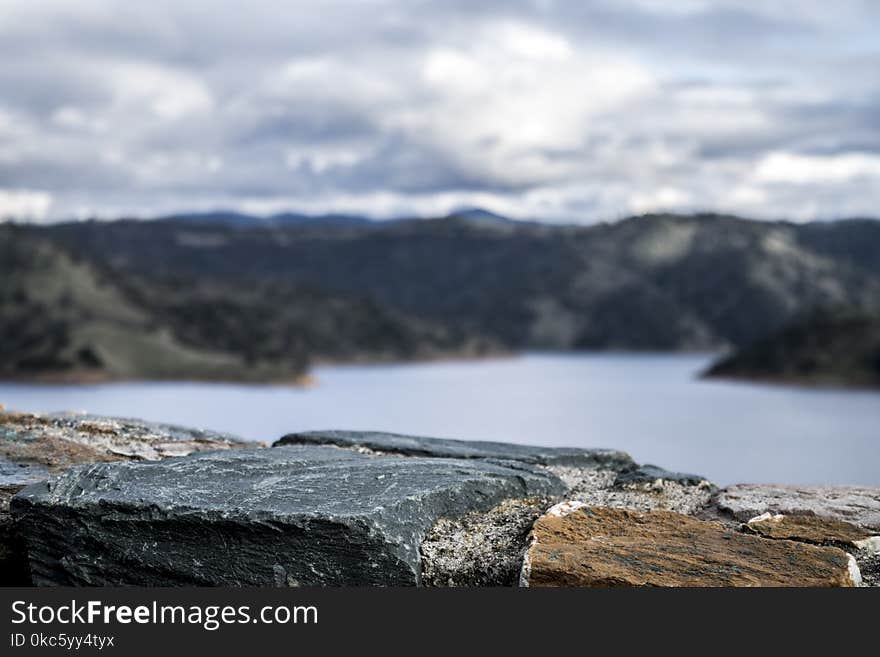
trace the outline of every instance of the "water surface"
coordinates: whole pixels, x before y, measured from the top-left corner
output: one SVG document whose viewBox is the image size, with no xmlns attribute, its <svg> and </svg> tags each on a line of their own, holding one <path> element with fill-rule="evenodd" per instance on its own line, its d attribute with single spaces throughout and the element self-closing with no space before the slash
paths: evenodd
<svg viewBox="0 0 880 657">
<path fill-rule="evenodd" d="M 315 429 L 370 429 L 454 438 L 492 440 L 562 446 L 599 446 L 626 450 L 639 461 L 702 474 L 721 484 L 744 482 L 828 483 L 880 485 L 880 392 L 821 390 L 696 380 L 696 374 L 708 365 L 709 356 L 622 354 L 527 354 L 513 359 L 404 365 L 317 367 L 315 386 L 301 389 L 283 386 L 186 383 L 132 383 L 89 385 L 40 385 L 0 384 L 0 402 L 12 409 L 37 411 L 84 410 L 98 414 L 130 416 L 226 431 L 251 439 L 271 441 L 288 432 Z"/>
</svg>

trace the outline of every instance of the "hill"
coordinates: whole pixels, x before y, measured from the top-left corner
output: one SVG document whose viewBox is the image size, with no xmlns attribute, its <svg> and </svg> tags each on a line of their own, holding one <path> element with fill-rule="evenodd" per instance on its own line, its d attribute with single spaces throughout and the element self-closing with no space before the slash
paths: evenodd
<svg viewBox="0 0 880 657">
<path fill-rule="evenodd" d="M 587 227 L 545 225 L 465 213 L 442 218 L 383 222 L 329 221 L 251 223 L 226 217 L 151 221 L 80 222 L 48 226 L 0 226 L 4 249 L 1 321 L 15 365 L 5 365 L 7 373 L 58 368 L 56 357 L 75 370 L 97 358 L 109 376 L 181 376 L 181 370 L 202 378 L 281 378 L 303 372 L 310 361 L 393 360 L 475 355 L 525 349 L 598 349 L 703 350 L 745 347 L 819 308 L 845 307 L 880 315 L 879 221 L 857 220 L 805 225 L 751 221 L 722 215 L 651 215 Z M 124 348 L 148 337 L 149 347 Z M 141 364 L 139 354 L 154 354 Z"/>
<path fill-rule="evenodd" d="M 745 345 L 774 331 L 816 307 L 842 306 L 880 310 L 880 266 L 870 254 L 880 252 L 880 222 L 842 221 L 820 227 L 752 221 L 716 215 L 639 217 L 590 227 L 554 226 L 509 221 L 475 222 L 454 215 L 446 218 L 357 225 L 260 226 L 244 230 L 219 224 L 123 222 L 69 224 L 33 230 L 85 258 L 148 277 L 176 275 L 227 280 L 244 279 L 303 284 L 325 291 L 354 295 L 430 322 L 454 322 L 510 348 L 589 349 L 712 349 Z"/>
<path fill-rule="evenodd" d="M 30 231 L 10 226 L 0 226 L 0 377 L 49 380 L 186 379 L 265 381 L 290 381 L 300 379 L 314 360 L 402 360 L 457 355 L 472 356 L 494 349 L 494 345 L 447 326 L 439 326 L 349 295 L 324 293 L 302 285 L 256 281 L 173 276 L 145 276 L 86 260 Z"/>
<path fill-rule="evenodd" d="M 738 351 L 713 365 L 707 373 L 708 377 L 739 378 L 786 383 L 880 387 L 880 316 L 871 316 L 845 311 L 825 311 L 816 313 L 804 320 Z"/>
</svg>

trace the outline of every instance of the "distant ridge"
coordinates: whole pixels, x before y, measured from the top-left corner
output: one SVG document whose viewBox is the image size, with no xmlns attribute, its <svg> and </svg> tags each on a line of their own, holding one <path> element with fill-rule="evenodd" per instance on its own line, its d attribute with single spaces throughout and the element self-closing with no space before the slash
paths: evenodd
<svg viewBox="0 0 880 657">
<path fill-rule="evenodd" d="M 313 215 L 289 212 L 277 213 L 266 217 L 230 211 L 216 211 L 185 213 L 181 213 L 157 217 L 155 221 L 178 222 L 201 224 L 212 224 L 236 227 L 279 226 L 305 226 L 312 225 L 335 226 L 364 226 L 373 223 L 372 219 L 364 216 L 348 214 L 323 214 Z"/>
<path fill-rule="evenodd" d="M 744 347 L 773 333 L 820 307 L 843 307 L 875 317 L 880 312 L 880 222 L 859 220 L 809 224 L 756 221 L 721 215 L 649 215 L 587 226 L 529 223 L 468 209 L 441 218 L 380 221 L 345 216 L 256 218 L 237 213 L 220 212 L 155 221 L 81 222 L 46 226 L 0 225 L 0 241 L 11 255 L 0 260 L 0 343 L 11 345 L 22 336 L 22 300 L 29 300 L 28 364 L 36 371 L 55 361 L 88 364 L 100 361 L 126 371 L 143 350 L 108 349 L 134 343 L 122 333 L 137 325 L 153 327 L 152 352 L 187 351 L 189 362 L 236 357 L 238 365 L 227 368 L 231 375 L 249 376 L 250 364 L 288 363 L 291 372 L 309 360 L 389 360 L 529 349 L 712 350 Z M 28 244 L 60 266 L 29 269 Z M 139 311 L 139 320 L 117 317 L 124 301 Z M 66 293 L 76 280 L 84 283 Z M 169 367 L 181 360 L 167 357 Z"/>
<path fill-rule="evenodd" d="M 160 221 L 181 222 L 197 224 L 211 224 L 238 227 L 279 226 L 356 226 L 360 227 L 434 219 L 436 217 L 404 216 L 390 219 L 380 220 L 363 215 L 340 213 L 310 214 L 293 212 L 284 212 L 263 216 L 224 210 L 202 212 L 178 213 L 157 217 L 153 220 Z M 470 224 L 489 227 L 517 223 L 523 223 L 478 207 L 465 207 L 438 218 L 442 219 L 464 221 Z"/>
</svg>

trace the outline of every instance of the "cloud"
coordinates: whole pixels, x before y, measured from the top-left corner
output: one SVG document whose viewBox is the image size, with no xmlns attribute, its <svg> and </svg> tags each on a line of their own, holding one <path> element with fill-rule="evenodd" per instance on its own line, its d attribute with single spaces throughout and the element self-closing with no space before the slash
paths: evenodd
<svg viewBox="0 0 880 657">
<path fill-rule="evenodd" d="M 755 171 L 755 178 L 761 182 L 801 184 L 822 184 L 848 182 L 860 179 L 880 178 L 880 156 L 856 153 L 823 156 L 805 155 L 782 152 L 772 152 L 761 159 Z M 879 179 L 874 184 L 880 183 Z"/>
<path fill-rule="evenodd" d="M 202 208 L 364 212 L 381 216 L 443 212 L 460 205 L 480 205 L 515 216 L 588 222 L 644 211 L 705 209 L 801 219 L 872 213 L 880 202 L 877 167 L 880 156 L 880 46 L 873 28 L 880 16 L 877 3 L 778 0 L 746 4 L 731 0 L 550 2 L 525 0 L 414 3 L 392 0 L 310 3 L 231 0 L 220 10 L 210 1 L 131 3 L 114 0 L 61 1 L 0 0 L 0 189 L 0 213 L 49 219 L 93 215 L 143 215 Z"/>
<path fill-rule="evenodd" d="M 0 220 L 19 219 L 40 221 L 46 218 L 52 202 L 52 195 L 44 191 L 24 190 L 12 190 L 0 189 Z"/>
</svg>

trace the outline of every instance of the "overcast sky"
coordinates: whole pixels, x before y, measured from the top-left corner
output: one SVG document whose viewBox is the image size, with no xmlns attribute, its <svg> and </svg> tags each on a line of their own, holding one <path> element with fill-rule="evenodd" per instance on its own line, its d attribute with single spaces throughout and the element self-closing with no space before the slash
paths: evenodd
<svg viewBox="0 0 880 657">
<path fill-rule="evenodd" d="M 801 219 L 880 214 L 880 2 L 873 0 L 787 0 L 756 2 L 726 0 L 464 1 L 200 1 L 0 0 L 0 216 L 47 219 L 87 216 L 148 215 L 183 210 L 230 208 L 262 213 L 280 210 L 357 212 L 378 216 L 441 213 L 460 206 L 479 206 L 518 217 L 587 222 L 656 210 L 718 210 L 763 217 Z"/>
</svg>

